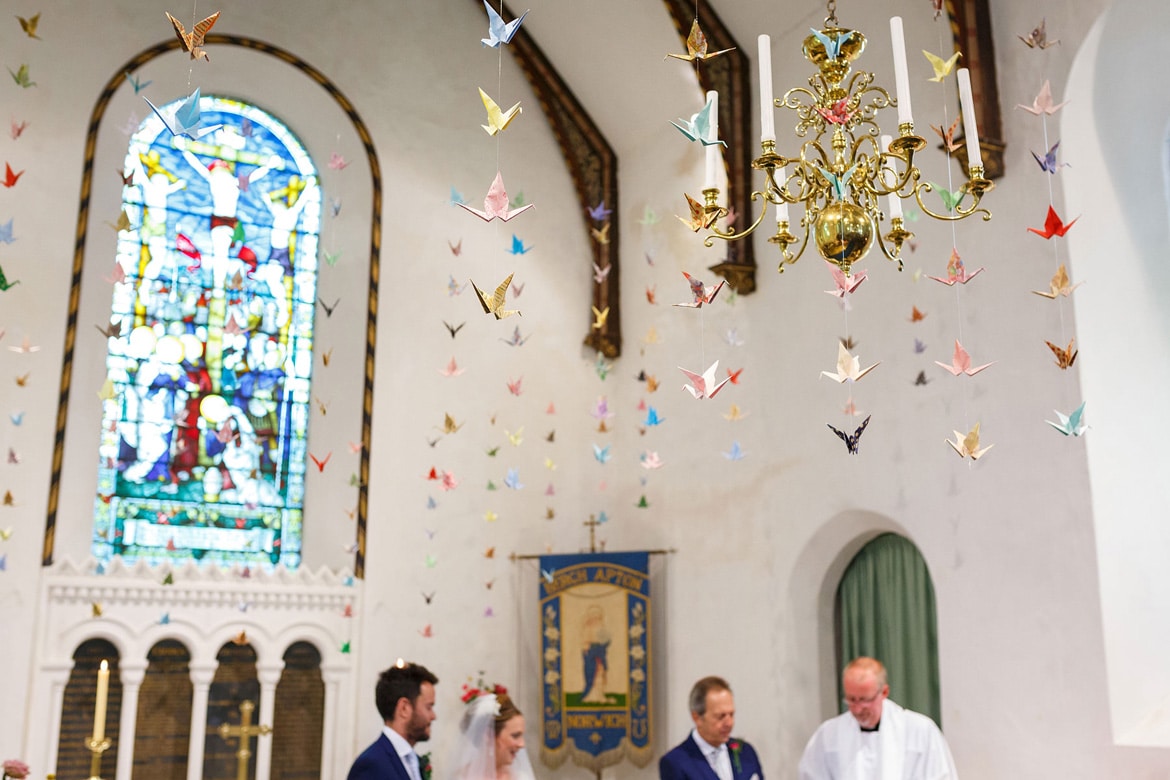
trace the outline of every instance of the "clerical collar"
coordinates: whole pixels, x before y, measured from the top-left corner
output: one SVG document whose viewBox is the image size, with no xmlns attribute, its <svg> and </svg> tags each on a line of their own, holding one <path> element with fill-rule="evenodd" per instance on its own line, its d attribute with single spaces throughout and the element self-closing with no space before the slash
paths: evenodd
<svg viewBox="0 0 1170 780">
<path fill-rule="evenodd" d="M 877 732 L 880 728 L 880 720 L 875 726 L 871 728 L 859 727 L 862 732 Z"/>
</svg>

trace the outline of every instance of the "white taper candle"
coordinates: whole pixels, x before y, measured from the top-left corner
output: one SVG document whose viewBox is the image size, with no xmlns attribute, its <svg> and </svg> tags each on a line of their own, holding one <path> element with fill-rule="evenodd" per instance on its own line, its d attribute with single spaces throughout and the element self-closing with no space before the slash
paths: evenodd
<svg viewBox="0 0 1170 780">
<path fill-rule="evenodd" d="M 762 33 L 758 38 L 759 62 L 759 85 L 761 128 L 761 142 L 775 141 L 772 68 L 771 55 L 770 36 Z"/>
<path fill-rule="evenodd" d="M 109 669 L 107 660 L 102 660 L 98 673 L 97 682 L 93 734 L 93 740 L 100 743 L 105 737 L 105 732 L 109 679 Z"/>
<path fill-rule="evenodd" d="M 896 193 L 891 193 L 888 197 L 889 216 L 891 220 L 903 218 L 903 212 L 901 200 Z M 888 157 L 883 165 L 883 172 L 882 181 L 885 186 L 891 187 L 897 182 L 897 175 L 893 164 Z M 882 152 L 888 152 L 892 139 L 890 135 L 882 134 L 879 141 Z"/>
<path fill-rule="evenodd" d="M 709 189 L 718 187 L 718 170 L 721 163 L 720 144 L 714 143 L 705 147 L 706 151 L 706 165 L 705 188 Z M 718 100 L 718 93 L 713 90 L 706 93 L 707 100 L 711 105 L 710 116 L 710 137 L 713 141 L 719 138 L 719 130 L 718 115 L 719 111 Z"/>
<path fill-rule="evenodd" d="M 967 150 L 969 167 L 982 167 L 983 163 L 979 143 L 977 126 L 969 70 L 965 68 L 960 68 L 957 75 L 959 88 L 961 108 L 963 119 L 965 143 Z"/>
<path fill-rule="evenodd" d="M 912 114 L 909 81 L 902 22 L 901 17 L 895 16 L 890 19 L 890 25 L 894 62 L 896 97 L 898 104 L 898 117 L 899 125 L 912 123 Z"/>
</svg>

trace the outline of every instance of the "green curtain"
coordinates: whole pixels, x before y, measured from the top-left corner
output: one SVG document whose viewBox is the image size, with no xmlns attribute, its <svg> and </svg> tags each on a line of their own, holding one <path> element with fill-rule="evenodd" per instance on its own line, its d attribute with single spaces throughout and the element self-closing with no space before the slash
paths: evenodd
<svg viewBox="0 0 1170 780">
<path fill-rule="evenodd" d="M 904 707 L 928 715 L 941 727 L 940 693 L 935 595 L 926 563 L 914 544 L 900 535 L 888 532 L 868 543 L 851 561 L 838 586 L 836 601 L 837 657 L 839 671 L 853 658 L 864 655 L 879 659 L 887 669 L 891 698 Z"/>
</svg>

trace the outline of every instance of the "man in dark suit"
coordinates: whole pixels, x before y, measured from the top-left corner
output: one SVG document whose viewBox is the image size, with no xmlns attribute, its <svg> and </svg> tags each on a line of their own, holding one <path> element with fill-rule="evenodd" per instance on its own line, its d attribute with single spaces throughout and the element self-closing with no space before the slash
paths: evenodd
<svg viewBox="0 0 1170 780">
<path fill-rule="evenodd" d="M 397 664 L 381 673 L 375 691 L 376 705 L 384 721 L 382 735 L 358 757 L 349 771 L 348 780 L 429 780 L 430 769 L 427 765 L 420 766 L 419 756 L 414 751 L 415 744 L 430 739 L 430 725 L 436 717 L 434 712 L 436 676 L 421 665 L 403 662 L 400 658 Z"/>
<path fill-rule="evenodd" d="M 742 739 L 730 737 L 734 726 L 734 700 L 729 684 L 722 678 L 711 676 L 699 680 L 692 689 L 689 698 L 690 711 L 695 726 L 689 737 L 661 758 L 659 765 L 660 780 L 765 780 L 756 751 Z"/>
</svg>

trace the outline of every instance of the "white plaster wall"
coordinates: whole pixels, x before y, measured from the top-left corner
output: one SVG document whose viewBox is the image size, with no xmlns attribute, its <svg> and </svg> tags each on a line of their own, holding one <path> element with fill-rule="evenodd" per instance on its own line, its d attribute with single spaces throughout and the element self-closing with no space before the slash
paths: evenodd
<svg viewBox="0 0 1170 780">
<path fill-rule="evenodd" d="M 660 59 L 680 45 L 660 4 L 606 2 L 536 6 L 526 23 L 619 152 L 621 184 L 624 356 L 603 383 L 579 346 L 588 324 L 588 246 L 566 168 L 517 67 L 478 46 L 482 17 L 467 0 L 428 3 L 244 4 L 226 5 L 218 30 L 250 35 L 294 51 L 336 81 L 371 127 L 386 180 L 365 610 L 354 646 L 365 692 L 351 705 L 358 725 L 347 748 L 355 753 L 378 732 L 371 693 L 377 672 L 401 656 L 428 664 L 442 679 L 433 750 L 439 767 L 455 741 L 459 684 L 480 671 L 518 689 L 522 708 L 539 711 L 529 602 L 538 576 L 532 563 L 509 564 L 505 554 L 578 550 L 588 538 L 579 523 L 604 509 L 611 519 L 599 532 L 610 549 L 675 548 L 676 554 L 654 562 L 660 615 L 657 743 L 663 751 L 688 733 L 685 693 L 701 674 L 724 673 L 738 689 L 739 732 L 759 747 L 768 777 L 790 778 L 807 735 L 835 707 L 830 625 L 832 591 L 849 555 L 879 530 L 898 530 L 918 544 L 931 569 L 938 597 L 944 726 L 964 777 L 1165 778 L 1166 752 L 1113 748 L 1085 443 L 1061 439 L 1041 421 L 1079 402 L 1078 376 L 1055 369 L 1043 341 L 1061 334 L 1057 309 L 1029 293 L 1051 277 L 1051 247 L 1024 230 L 1042 222 L 1048 189 L 1027 151 L 1041 146 L 1031 117 L 1008 107 L 1030 98 L 1046 73 L 1060 96 L 1065 72 L 1102 3 L 996 3 L 993 9 L 1009 172 L 989 198 L 993 222 L 958 224 L 953 235 L 968 266 L 989 271 L 957 293 L 910 274 L 943 272 L 953 239 L 949 226 L 915 222 L 921 244 L 902 275 L 876 257 L 847 319 L 823 291 L 832 282 L 812 255 L 777 277 L 772 246 L 758 240 L 759 292 L 694 313 L 666 306 L 686 294 L 679 270 L 701 273 L 720 258 L 670 218 L 701 182 L 702 158 L 666 122 L 697 110 L 701 97 L 685 65 Z M 0 618 L 16 637 L 33 632 L 37 582 L 78 183 L 86 117 L 99 86 L 133 53 L 170 35 L 160 10 L 121 0 L 100 6 L 46 10 L 40 43 L 13 39 L 10 56 L 32 61 L 36 91 L 4 90 L 4 107 L 31 120 L 25 137 L 0 149 L 19 154 L 31 187 L 0 195 L 0 218 L 15 216 L 19 243 L 0 248 L 0 263 L 23 284 L 0 298 L 6 344 L 28 331 L 44 348 L 32 356 L 0 355 L 2 374 L 34 371 L 35 395 L 0 380 L 0 406 L 27 409 L 25 425 L 2 432 L 26 457 L 0 474 L 26 496 L 2 521 L 15 527 L 0 596 Z M 918 127 L 956 115 L 954 92 L 929 83 L 920 47 L 939 52 L 946 31 L 923 2 L 841 5 L 840 22 L 867 32 L 870 46 L 860 64 L 892 87 L 887 16 L 905 16 Z M 506 183 L 538 206 L 509 226 L 485 225 L 445 206 L 449 185 L 477 201 L 495 173 L 497 146 L 480 131 L 477 85 L 527 108 L 497 147 Z M 772 33 L 777 90 L 806 82 L 798 43 L 825 15 L 816 3 L 785 10 L 754 0 L 719 9 L 741 42 L 753 50 L 755 32 Z M 191 74 L 273 107 L 316 90 L 251 58 L 214 50 Z M 816 376 L 835 362 L 837 336 L 855 336 L 862 359 L 883 364 L 854 390 L 858 407 L 874 416 L 855 459 L 823 425 L 841 425 L 845 391 Z M 521 321 L 490 322 L 468 296 L 446 297 L 448 273 L 492 286 L 514 268 L 525 287 Z M 313 504 L 305 533 L 339 546 L 351 538 L 345 468 Z M 714 359 L 745 370 L 742 383 L 705 405 L 680 392 L 676 366 L 702 367 Z M 86 532 L 90 484 L 83 454 L 63 496 L 58 545 Z M 277 109 L 323 163 L 339 123 L 324 109 L 301 116 Z M 973 356 L 999 363 L 974 379 L 950 379 L 930 361 L 947 359 L 959 327 Z M 995 450 L 973 467 L 955 457 L 942 438 L 979 420 Z M 13 705 L 0 711 L 0 753 L 18 754 L 32 724 Z M 1038 57 L 1015 40 L 1043 16 L 1063 44 Z M 164 95 L 185 91 L 188 63 L 175 53 L 156 63 Z M 457 491 L 440 494 L 419 477 L 435 464 L 463 480 Z M 602 437 L 586 412 L 602 393 L 619 414 Z M 10 669 L 32 669 L 27 645 L 0 642 L 0 662 Z M 432 449 L 424 442 L 448 410 L 467 426 Z M 643 396 L 667 419 L 640 437 L 635 406 Z M 525 491 L 486 492 L 508 466 L 519 466 Z M 947 176 L 945 160 L 933 147 L 921 156 L 927 179 Z M 503 253 L 513 229 L 537 249 L 519 260 Z M 645 475 L 636 463 L 642 449 L 658 450 L 667 466 Z M 517 324 L 533 337 L 520 351 L 498 343 Z M 452 381 L 435 374 L 454 353 L 469 372 Z M 613 442 L 614 460 L 603 468 L 592 459 L 592 443 Z M 653 396 L 631 378 L 642 368 L 664 382 Z M 647 204 L 664 217 L 653 230 L 635 224 Z M 522 426 L 525 444 L 511 453 L 501 431 Z M 733 465 L 719 455 L 735 439 L 749 455 Z M 729 424 L 720 415 L 733 400 L 751 416 Z M 28 688 L 24 671 L 4 684 L 18 700 Z M 101 366 L 79 356 L 74 386 Z M 525 395 L 510 397 L 503 382 L 524 374 Z M 719 337 L 731 326 L 748 343 L 733 350 Z M 663 342 L 640 350 L 639 340 L 653 325 Z M 452 343 L 440 321 L 469 323 Z M 445 242 L 463 237 L 464 255 L 453 259 Z M 913 304 L 929 313 L 920 325 L 906 322 Z M 653 777 L 623 766 L 606 777 Z M 647 285 L 657 285 L 659 307 L 644 302 Z M 83 40 L 104 30 L 102 47 L 84 48 Z M 924 388 L 912 384 L 924 368 L 934 380 Z M 912 353 L 915 336 L 929 343 L 925 355 Z M 579 776 L 582 770 L 564 768 L 541 776 Z M 644 492 L 651 508 L 633 508 Z"/>
<path fill-rule="evenodd" d="M 1170 372 L 1162 358 L 1170 349 L 1166 339 L 1164 301 L 1170 280 L 1165 263 L 1167 238 L 1165 167 L 1157 165 L 1170 113 L 1170 91 L 1156 79 L 1133 75 L 1158 73 L 1159 32 L 1170 23 L 1170 12 L 1162 3 L 1118 2 L 1093 28 L 1069 75 L 1070 88 L 1080 98 L 1065 114 L 1060 126 L 1079 165 L 1065 181 L 1070 212 L 1082 213 L 1103 229 L 1078 232 L 1070 245 L 1078 277 L 1088 280 L 1078 295 L 1077 322 L 1087 359 L 1081 369 L 1085 394 L 1093 409 L 1093 435 L 1086 441 L 1095 516 L 1113 736 L 1121 744 L 1165 747 L 1170 741 L 1170 673 L 1160 661 L 1160 649 L 1170 638 L 1170 623 L 1162 607 L 1170 596 L 1170 579 L 1161 554 L 1170 542 L 1165 525 L 1156 521 L 1170 496 L 1164 479 L 1170 460 L 1160 447 L 1146 445 L 1148 416 L 1134 410 L 1157 410 Z M 1143 106 L 1140 112 L 1125 111 L 1135 100 Z M 1132 371 L 1135 365 L 1145 366 L 1138 376 Z"/>
</svg>

